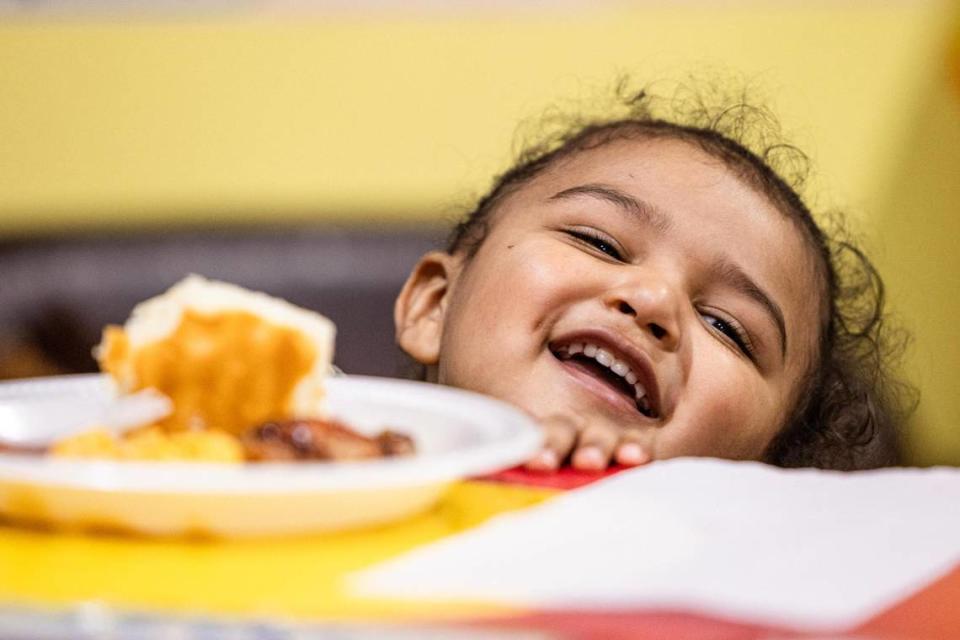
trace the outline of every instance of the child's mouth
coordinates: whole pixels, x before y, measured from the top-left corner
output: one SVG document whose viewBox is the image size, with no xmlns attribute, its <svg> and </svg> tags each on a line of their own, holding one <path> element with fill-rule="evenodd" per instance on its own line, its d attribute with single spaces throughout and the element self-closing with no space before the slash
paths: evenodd
<svg viewBox="0 0 960 640">
<path fill-rule="evenodd" d="M 654 419 L 658 417 L 643 386 L 639 381 L 637 375 L 624 363 L 615 359 L 610 352 L 594 344 L 577 342 L 550 348 L 552 354 L 563 363 L 598 380 L 621 395 L 646 417 Z"/>
</svg>

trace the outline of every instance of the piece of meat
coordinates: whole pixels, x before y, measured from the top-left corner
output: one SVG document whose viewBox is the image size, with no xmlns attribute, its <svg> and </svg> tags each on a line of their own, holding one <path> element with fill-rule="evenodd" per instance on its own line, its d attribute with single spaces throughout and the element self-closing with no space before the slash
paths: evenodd
<svg viewBox="0 0 960 640">
<path fill-rule="evenodd" d="M 407 436 L 388 430 L 372 438 L 356 433 L 340 422 L 331 420 L 309 419 L 267 422 L 248 431 L 240 437 L 249 460 L 258 461 L 324 460 L 340 461 L 359 460 L 414 453 L 413 441 Z"/>
<path fill-rule="evenodd" d="M 0 453 L 4 453 L 24 455 L 43 455 L 47 453 L 49 449 L 45 446 L 23 445 L 14 444 L 0 441 Z"/>
<path fill-rule="evenodd" d="M 401 433 L 389 430 L 385 430 L 376 436 L 384 456 L 393 456 L 410 455 L 414 453 L 415 449 L 413 441 L 409 436 Z"/>
</svg>

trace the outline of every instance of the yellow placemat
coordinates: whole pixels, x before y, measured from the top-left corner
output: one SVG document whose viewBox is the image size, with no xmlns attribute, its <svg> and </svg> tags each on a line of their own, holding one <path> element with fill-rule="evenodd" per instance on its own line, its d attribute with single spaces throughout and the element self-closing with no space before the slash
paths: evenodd
<svg viewBox="0 0 960 640">
<path fill-rule="evenodd" d="M 0 524 L 0 601 L 38 605 L 61 606 L 79 602 L 96 601 L 120 608 L 266 616 L 323 618 L 331 620 L 385 618 L 433 618 L 482 614 L 493 610 L 475 603 L 445 604 L 416 604 L 354 598 L 344 590 L 344 578 L 352 572 L 408 550 L 474 526 L 499 513 L 538 503 L 555 494 L 553 490 L 472 481 L 455 484 L 434 510 L 391 525 L 371 529 L 298 538 L 249 541 L 161 540 L 109 535 L 91 535 L 34 530 Z"/>
</svg>

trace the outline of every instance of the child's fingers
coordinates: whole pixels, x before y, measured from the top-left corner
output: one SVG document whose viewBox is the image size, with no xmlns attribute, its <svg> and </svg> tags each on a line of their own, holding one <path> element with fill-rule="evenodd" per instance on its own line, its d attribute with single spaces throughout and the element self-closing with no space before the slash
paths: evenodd
<svg viewBox="0 0 960 640">
<path fill-rule="evenodd" d="M 649 463 L 652 459 L 651 453 L 645 443 L 643 432 L 637 429 L 626 429 L 621 434 L 620 441 L 616 448 L 614 458 L 617 463 L 627 466 L 638 466 Z"/>
<path fill-rule="evenodd" d="M 574 468 L 582 470 L 605 470 L 609 464 L 615 448 L 619 441 L 619 428 L 602 425 L 589 425 L 581 434 L 572 458 L 571 464 Z"/>
<path fill-rule="evenodd" d="M 569 455 L 577 438 L 578 428 L 570 419 L 559 416 L 542 419 L 540 423 L 544 431 L 545 440 L 543 449 L 525 465 L 528 469 L 542 471 L 552 471 L 557 469 Z"/>
</svg>

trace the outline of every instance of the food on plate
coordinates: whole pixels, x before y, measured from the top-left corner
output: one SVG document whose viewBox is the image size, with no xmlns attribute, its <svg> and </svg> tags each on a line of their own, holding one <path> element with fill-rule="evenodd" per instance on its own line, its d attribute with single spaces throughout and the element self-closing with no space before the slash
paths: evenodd
<svg viewBox="0 0 960 640">
<path fill-rule="evenodd" d="M 298 419 L 266 423 L 247 432 L 241 439 L 250 460 L 295 460 L 302 459 L 325 460 L 359 460 L 413 453 L 413 443 L 409 436 L 388 430 L 373 437 L 367 437 L 354 432 L 343 424 L 333 420 Z"/>
<path fill-rule="evenodd" d="M 162 294 L 136 306 L 124 327 L 108 326 L 95 353 L 102 369 L 114 379 L 123 393 L 152 387 L 169 397 L 175 406 L 172 414 L 158 424 L 167 431 L 218 429 L 237 435 L 269 420 L 324 416 L 325 380 L 333 358 L 335 328 L 330 319 L 265 294 L 248 291 L 236 285 L 190 276 Z"/>
<path fill-rule="evenodd" d="M 415 451 L 412 439 L 407 435 L 388 430 L 371 437 L 361 435 L 339 421 L 313 418 L 268 422 L 250 429 L 239 437 L 218 429 L 169 432 L 158 426 L 150 426 L 121 435 L 104 428 L 91 429 L 59 441 L 51 447 L 49 453 L 55 457 L 125 460 L 185 460 L 215 462 L 251 462 L 312 460 L 345 461 L 370 459 L 411 454 Z"/>
<path fill-rule="evenodd" d="M 120 436 L 104 428 L 92 429 L 62 440 L 51 446 L 50 454 L 58 457 L 112 459 L 117 460 L 188 460 L 214 462 L 243 462 L 247 456 L 239 438 L 220 430 L 184 431 L 168 432 L 156 426 L 151 426 Z"/>
<path fill-rule="evenodd" d="M 414 443 L 408 436 L 388 430 L 369 438 L 326 416 L 325 383 L 332 363 L 335 327 L 327 318 L 265 294 L 249 291 L 237 286 L 192 275 L 162 294 L 136 306 L 124 327 L 108 326 L 95 353 L 103 371 L 111 376 L 122 394 L 152 388 L 171 398 L 173 410 L 166 418 L 119 435 L 105 428 L 95 428 L 61 440 L 48 450 L 53 456 L 126 460 L 199 460 L 221 462 L 316 460 L 357 460 L 414 453 Z"/>
</svg>

